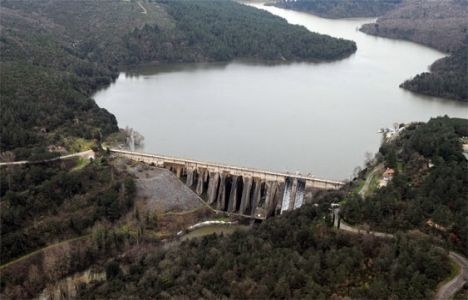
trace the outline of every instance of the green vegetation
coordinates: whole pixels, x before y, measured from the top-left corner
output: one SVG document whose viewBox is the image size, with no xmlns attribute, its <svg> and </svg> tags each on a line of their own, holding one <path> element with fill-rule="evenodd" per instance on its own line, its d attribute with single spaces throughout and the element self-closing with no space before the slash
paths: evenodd
<svg viewBox="0 0 468 300">
<path fill-rule="evenodd" d="M 450 265 L 445 252 L 431 245 L 430 241 L 420 236 L 399 235 L 395 240 L 383 240 L 368 236 L 350 235 L 332 230 L 321 221 L 326 211 L 307 205 L 300 209 L 268 220 L 250 231 L 238 231 L 227 237 L 213 235 L 184 242 L 167 250 L 149 250 L 113 261 L 112 277 L 109 281 L 83 286 L 77 297 L 89 299 L 106 297 L 115 298 L 124 293 L 127 297 L 142 299 L 156 297 L 222 298 L 226 297 L 239 299 L 254 298 L 312 298 L 317 299 L 348 296 L 354 298 L 383 299 L 393 296 L 402 299 L 415 299 L 430 298 L 437 283 L 450 273 Z M 327 204 L 331 198 L 324 200 Z"/>
<path fill-rule="evenodd" d="M 166 1 L 168 12 L 174 19 L 180 31 L 184 32 L 187 47 L 194 49 L 200 49 L 210 60 L 223 61 L 240 58 L 295 61 L 293 60 L 332 60 L 345 57 L 356 50 L 356 45 L 352 42 L 310 32 L 305 27 L 294 25 L 285 26 L 285 21 L 264 11 L 255 9 L 229 1 Z"/>
<path fill-rule="evenodd" d="M 160 231 L 182 215 L 152 215 L 138 211 L 134 205 L 136 189 L 134 178 L 101 152 L 95 161 L 76 159 L 38 164 L 2 167 L 0 171 L 1 253 L 2 274 L 0 284 L 2 297 L 23 299 L 35 297 L 45 286 L 92 265 L 105 271 L 109 281 L 80 286 L 79 298 L 118 298 L 124 294 L 136 298 L 181 296 L 210 298 L 219 297 L 248 298 L 326 298 L 344 296 L 356 298 L 428 298 L 439 281 L 451 273 L 447 255 L 427 238 L 419 235 L 397 234 L 396 240 L 384 240 L 369 236 L 348 235 L 329 228 L 329 204 L 345 197 L 344 191 L 324 193 L 316 197 L 320 204 L 318 208 L 308 205 L 301 209 L 267 221 L 250 231 L 236 233 L 229 237 L 210 236 L 160 248 L 157 242 Z M 344 57 L 357 50 L 354 43 L 308 32 L 304 27 L 289 25 L 278 17 L 229 1 L 92 1 L 85 4 L 79 1 L 23 1 L 5 0 L 0 2 L 0 54 L 1 132 L 0 147 L 2 160 L 41 159 L 57 156 L 44 148 L 49 144 L 62 145 L 70 151 L 84 150 L 119 130 L 116 121 L 110 113 L 98 107 L 90 97 L 98 89 L 111 83 L 118 74 L 118 67 L 151 62 L 228 61 L 234 59 L 328 61 Z M 467 163 L 460 154 L 459 136 L 468 136 L 465 120 L 434 119 L 426 125 L 413 125 L 397 142 L 382 147 L 383 160 L 392 165 L 394 155 L 403 168 L 389 186 L 376 194 L 376 198 L 363 204 L 359 196 L 351 196 L 344 206 L 345 216 L 351 221 L 402 229 L 422 227 L 427 216 L 448 229 L 444 236 L 454 248 L 467 249 L 467 225 L 463 218 L 467 215 Z M 384 207 L 376 220 L 368 202 Z M 429 160 L 434 164 L 434 168 L 424 168 Z M 204 213 L 197 210 L 187 214 Z"/>
<path fill-rule="evenodd" d="M 331 18 L 369 17 L 380 16 L 393 9 L 403 1 L 401 0 L 297 0 L 293 1 L 289 0 L 281 0 L 272 4 L 278 7 L 296 10 L 300 11 L 311 12 L 320 16 Z"/>
<path fill-rule="evenodd" d="M 350 195 L 347 202 L 342 206 L 342 213 L 346 221 L 356 225 L 366 223 L 377 230 L 394 232 L 398 230 L 407 230 L 416 228 L 441 237 L 453 248 L 468 255 L 468 224 L 465 219 L 468 214 L 468 163 L 462 154 L 460 137 L 468 135 L 468 120 L 444 117 L 430 120 L 427 124 L 413 124 L 407 127 L 398 139 L 392 142 L 384 144 L 380 149 L 381 159 L 386 166 L 392 166 L 392 153 L 396 153 L 398 163 L 401 167 L 396 169 L 396 173 L 392 181 L 385 187 L 378 190 L 364 200 L 358 194 Z"/>
<path fill-rule="evenodd" d="M 400 85 L 402 87 L 411 91 L 427 95 L 447 98 L 464 101 L 468 101 L 468 73 L 467 69 L 468 51 L 467 41 L 468 19 L 468 6 L 466 1 L 460 0 L 434 1 L 424 0 L 422 1 L 404 1 L 402 5 L 379 18 L 375 24 L 364 24 L 360 30 L 368 34 L 392 38 L 408 40 L 428 46 L 452 54 L 448 57 L 440 60 L 431 66 L 431 71 L 420 74 Z"/>
<path fill-rule="evenodd" d="M 136 190 L 134 181 L 128 174 L 120 172 L 105 159 L 99 159 L 85 165 L 78 159 L 60 162 L 19 166 L 2 168 L 0 181 L 1 213 L 1 264 L 47 245 L 52 241 L 69 239 L 89 233 L 89 229 L 98 221 L 106 220 L 112 222 L 118 219 L 132 207 Z"/>
<path fill-rule="evenodd" d="M 451 53 L 463 47 L 466 41 L 468 26 L 468 6 L 466 0 L 450 0 L 440 1 L 423 0 L 419 1 L 402 1 L 401 5 L 382 16 L 377 19 L 376 23 L 362 25 L 361 31 L 368 34 L 391 38 L 407 40 L 422 44 L 442 51 Z"/>
<path fill-rule="evenodd" d="M 401 86 L 406 89 L 412 91 L 427 95 L 454 99 L 462 101 L 468 101 L 468 46 L 465 46 L 449 56 L 438 61 L 431 66 L 431 72 L 427 72 L 417 75 L 413 79 L 405 81 Z"/>
<path fill-rule="evenodd" d="M 90 97 L 96 90 L 111 83 L 118 75 L 118 66 L 140 64 L 148 62 L 172 63 L 177 62 L 226 61 L 238 58 L 265 60 L 311 61 L 340 59 L 356 51 L 355 43 L 309 32 L 303 27 L 290 25 L 284 20 L 265 12 L 230 1 L 161 1 L 143 2 L 148 14 L 143 14 L 138 2 L 114 1 L 101 1 L 89 2 L 85 5 L 78 1 L 55 0 L 51 1 L 12 1 L 6 0 L 1 2 L 0 17 L 2 29 L 0 35 L 0 77 L 0 92 L 2 96 L 0 151 L 13 150 L 17 159 L 30 157 L 31 147 L 42 147 L 53 144 L 69 147 L 69 140 L 82 138 L 99 141 L 104 137 L 118 130 L 115 118 L 104 109 L 100 109 Z"/>
<path fill-rule="evenodd" d="M 453 298 L 455 300 L 466 300 L 468 297 L 468 287 L 465 285 L 462 289 L 455 294 Z"/>
</svg>

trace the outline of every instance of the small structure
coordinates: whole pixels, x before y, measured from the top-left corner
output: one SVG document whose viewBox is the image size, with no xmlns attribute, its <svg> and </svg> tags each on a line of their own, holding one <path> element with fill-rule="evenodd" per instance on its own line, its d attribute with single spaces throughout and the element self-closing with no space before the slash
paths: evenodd
<svg viewBox="0 0 468 300">
<path fill-rule="evenodd" d="M 390 168 L 388 168 L 384 171 L 383 176 L 383 180 L 387 181 L 387 182 L 392 180 L 395 172 L 394 169 Z"/>
<path fill-rule="evenodd" d="M 390 168 L 386 168 L 386 169 L 383 174 L 383 178 L 379 181 L 379 187 L 384 187 L 388 185 L 388 181 L 389 183 L 393 178 L 395 172 L 394 169 Z"/>
<path fill-rule="evenodd" d="M 66 154 L 67 152 L 67 150 L 62 146 L 53 145 L 49 145 L 48 148 L 48 152 L 56 152 L 62 154 Z"/>
<path fill-rule="evenodd" d="M 446 232 L 447 230 L 447 228 L 441 225 L 436 223 L 431 219 L 429 219 L 426 223 L 427 225 L 440 231 Z"/>
</svg>

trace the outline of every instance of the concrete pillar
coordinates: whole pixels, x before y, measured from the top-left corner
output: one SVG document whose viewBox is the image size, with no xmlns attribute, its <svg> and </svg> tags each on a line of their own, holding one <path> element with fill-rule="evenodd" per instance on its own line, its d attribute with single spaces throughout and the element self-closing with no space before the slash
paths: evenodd
<svg viewBox="0 0 468 300">
<path fill-rule="evenodd" d="M 220 177 L 218 172 L 210 172 L 209 176 L 208 191 L 207 190 L 208 196 L 208 203 L 211 205 L 215 202 L 217 198 L 217 194 L 219 182 L 219 179 Z"/>
<path fill-rule="evenodd" d="M 255 179 L 255 184 L 253 196 L 251 200 L 250 207 L 251 210 L 250 213 L 251 216 L 255 216 L 257 205 L 260 201 L 261 193 L 261 180 L 259 179 Z"/>
<path fill-rule="evenodd" d="M 198 177 L 196 189 L 196 193 L 199 195 L 201 195 L 203 193 L 205 177 L 206 170 L 202 169 L 201 168 L 198 172 Z"/>
<path fill-rule="evenodd" d="M 295 206 L 296 194 L 297 192 L 298 182 L 297 178 L 294 178 L 291 189 L 290 197 L 289 201 L 289 205 L 288 210 L 293 210 Z"/>
<path fill-rule="evenodd" d="M 229 197 L 228 208 L 228 212 L 233 212 L 236 210 L 237 204 L 238 182 L 238 176 L 234 175 L 232 178 L 231 188 Z"/>
<path fill-rule="evenodd" d="M 192 168 L 187 168 L 186 172 L 187 172 L 186 184 L 189 188 L 190 187 L 193 185 L 194 175 L 195 170 Z"/>
<path fill-rule="evenodd" d="M 222 173 L 219 175 L 220 179 L 218 192 L 217 199 L 217 209 L 220 210 L 224 210 L 226 206 L 226 174 Z"/>
<path fill-rule="evenodd" d="M 176 176 L 179 178 L 181 178 L 183 167 L 179 166 L 175 166 Z"/>
<path fill-rule="evenodd" d="M 266 183 L 266 188 L 265 209 L 265 217 L 267 218 L 274 214 L 274 211 L 276 207 L 278 196 L 277 198 L 278 183 L 275 181 L 271 181 Z"/>
<path fill-rule="evenodd" d="M 244 214 L 248 204 L 249 204 L 250 200 L 250 196 L 252 184 L 252 178 L 250 177 L 242 177 L 243 183 L 243 188 L 241 201 L 240 206 L 239 213 Z"/>
</svg>

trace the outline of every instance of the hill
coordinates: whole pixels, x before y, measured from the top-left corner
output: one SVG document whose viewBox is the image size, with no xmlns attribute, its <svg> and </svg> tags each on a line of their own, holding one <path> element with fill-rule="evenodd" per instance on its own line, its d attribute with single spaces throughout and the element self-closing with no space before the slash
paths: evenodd
<svg viewBox="0 0 468 300">
<path fill-rule="evenodd" d="M 263 61 L 318 61 L 340 59 L 356 51 L 355 43 L 309 32 L 303 27 L 290 25 L 284 20 L 265 12 L 230 1 L 154 1 L 150 2 L 128 1 L 102 1 L 88 2 L 84 5 L 78 1 L 7 1 L 1 1 L 0 17 L 2 30 L 0 34 L 1 74 L 0 92 L 2 96 L 0 151 L 14 150 L 17 158 L 29 157 L 30 147 L 42 147 L 49 144 L 64 144 L 64 137 L 92 139 L 98 140 L 117 129 L 116 119 L 105 110 L 98 108 L 90 96 L 99 88 L 106 86 L 116 78 L 119 67 L 152 62 L 168 63 L 212 61 L 229 61 L 235 59 L 255 59 Z"/>
<path fill-rule="evenodd" d="M 399 86 L 411 91 L 427 95 L 453 99 L 468 102 L 468 46 L 464 46 L 447 57 L 435 62 L 431 67 L 429 72 L 425 72 L 416 76 L 413 78 L 404 82 Z"/>
<path fill-rule="evenodd" d="M 468 255 L 468 224 L 466 220 L 468 213 L 468 161 L 462 154 L 462 139 L 468 137 L 468 119 L 451 119 L 447 117 L 431 119 L 427 124 L 414 124 L 407 126 L 397 138 L 384 143 L 380 149 L 380 161 L 386 167 L 394 169 L 395 174 L 387 185 L 380 188 L 376 185 L 374 192 L 364 199 L 358 194 L 350 194 L 342 210 L 345 220 L 353 224 L 366 224 L 380 231 L 391 231 L 418 229 L 438 237 L 449 246 Z"/>
<path fill-rule="evenodd" d="M 453 52 L 463 47 L 467 35 L 468 23 L 468 2 L 464 0 L 432 1 L 427 0 L 420 0 L 416 1 L 405 1 L 399 6 L 377 19 L 376 23 L 363 25 L 361 29 L 365 33 L 384 37 L 408 40 L 434 48 L 444 52 Z"/>
<path fill-rule="evenodd" d="M 322 17 L 331 18 L 342 18 L 365 17 L 374 17 L 383 15 L 398 6 L 403 0 L 298 0 L 294 1 L 282 0 L 273 3 L 272 5 L 283 8 L 312 13 Z"/>
<path fill-rule="evenodd" d="M 468 34 L 468 1 L 462 0 L 434 1 L 421 0 L 417 1 L 406 1 L 401 5 L 379 18 L 375 24 L 364 24 L 360 30 L 368 34 L 391 38 L 408 40 L 428 46 L 451 54 L 448 58 L 441 59 L 431 66 L 431 71 L 420 74 L 405 82 L 400 86 L 411 91 L 427 95 L 453 99 L 463 101 L 468 101 L 468 73 L 467 64 L 468 56 L 467 52 Z"/>
<path fill-rule="evenodd" d="M 429 240 L 417 235 L 400 235 L 396 241 L 379 239 L 371 236 L 356 236 L 342 233 L 329 228 L 324 224 L 323 219 L 328 213 L 325 199 L 323 211 L 308 204 L 293 212 L 268 220 L 257 228 L 223 237 L 214 235 L 184 242 L 168 249 L 147 249 L 126 254 L 124 259 L 115 259 L 105 267 L 109 280 L 94 283 L 82 287 L 77 294 L 79 298 L 117 297 L 122 294 L 135 299 L 180 297 L 199 298 L 271 299 L 290 298 L 296 299 L 309 297 L 315 299 L 349 297 L 363 299 L 383 299 L 388 298 L 413 299 L 432 298 L 432 290 L 442 278 L 448 275 L 447 258 L 443 252 L 430 244 Z"/>
</svg>

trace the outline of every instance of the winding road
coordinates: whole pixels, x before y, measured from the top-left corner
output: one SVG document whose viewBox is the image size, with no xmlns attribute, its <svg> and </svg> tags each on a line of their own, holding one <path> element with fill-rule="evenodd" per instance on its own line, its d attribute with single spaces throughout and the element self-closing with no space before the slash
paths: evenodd
<svg viewBox="0 0 468 300">
<path fill-rule="evenodd" d="M 452 261 L 458 265 L 460 269 L 458 274 L 451 280 L 447 282 L 438 288 L 435 298 L 437 300 L 447 300 L 454 296 L 456 292 L 462 288 L 466 282 L 468 284 L 468 259 L 461 255 L 452 251 L 450 251 L 448 255 Z M 368 234 L 373 235 L 379 237 L 390 238 L 395 237 L 391 234 L 381 232 L 369 231 L 364 230 L 353 227 L 339 220 L 339 208 L 333 210 L 334 218 L 334 226 L 341 230 L 353 233 L 360 234 Z"/>
<path fill-rule="evenodd" d="M 457 291 L 461 289 L 468 280 L 468 260 L 464 257 L 454 252 L 450 251 L 449 256 L 460 268 L 459 274 L 451 280 L 440 287 L 437 292 L 435 299 L 438 300 L 446 300 L 453 296 Z"/>
<path fill-rule="evenodd" d="M 4 162 L 0 162 L 0 166 L 23 165 L 26 164 L 32 164 L 49 162 L 66 159 L 75 157 L 90 158 L 94 158 L 96 153 L 92 150 L 87 150 L 87 151 L 61 156 L 50 159 L 35 161 L 29 161 L 23 160 L 25 161 Z"/>
</svg>

